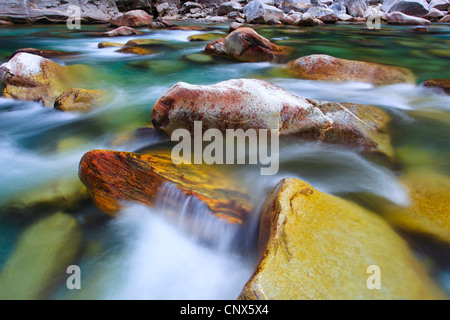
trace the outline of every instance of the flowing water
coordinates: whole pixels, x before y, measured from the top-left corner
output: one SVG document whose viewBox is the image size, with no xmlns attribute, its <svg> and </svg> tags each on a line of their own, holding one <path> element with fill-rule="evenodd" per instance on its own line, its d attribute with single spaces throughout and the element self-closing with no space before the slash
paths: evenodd
<svg viewBox="0 0 450 320">
<path fill-rule="evenodd" d="M 361 83 L 337 83 L 292 79 L 283 74 L 282 65 L 266 63 L 242 63 L 220 58 L 204 63 L 190 61 L 186 56 L 202 52 L 207 42 L 188 42 L 188 36 L 210 32 L 225 34 L 227 26 L 210 26 L 204 31 L 158 30 L 142 30 L 144 35 L 111 39 L 99 36 L 100 27 L 84 27 L 78 31 L 70 31 L 62 26 L 16 26 L 0 28 L 0 63 L 6 62 L 15 49 L 30 47 L 70 52 L 67 56 L 55 59 L 60 65 L 85 64 L 91 68 L 90 76 L 82 84 L 83 89 L 104 89 L 110 97 L 107 105 L 88 114 L 68 114 L 45 108 L 38 103 L 16 101 L 0 98 L 0 269 L 7 262 L 22 231 L 39 217 L 53 213 L 49 207 L 32 204 L 59 194 L 67 195 L 82 187 L 77 174 L 79 161 L 85 152 L 95 149 L 134 151 L 160 142 L 158 137 L 137 140 L 129 138 L 136 129 L 149 124 L 151 108 L 159 97 L 174 84 L 181 81 L 194 84 L 212 84 L 233 78 L 258 78 L 270 81 L 302 97 L 337 102 L 352 102 L 380 106 L 392 116 L 392 141 L 399 155 L 395 164 L 388 164 L 365 157 L 349 149 L 302 142 L 280 146 L 280 171 L 276 176 L 261 177 L 257 168 L 237 166 L 231 169 L 233 175 L 250 187 L 254 211 L 250 224 L 244 229 L 217 229 L 216 237 L 207 243 L 194 236 L 206 229 L 217 228 L 212 221 L 203 221 L 199 231 L 195 222 L 187 226 L 183 217 L 191 211 L 202 212 L 206 209 L 198 200 L 184 197 L 171 185 L 165 185 L 156 207 L 151 209 L 131 204 L 113 220 L 98 211 L 89 201 L 74 205 L 57 202 L 54 211 L 64 210 L 77 218 L 83 228 L 83 244 L 76 262 L 83 271 L 83 290 L 67 291 L 64 277 L 46 290 L 46 298 L 59 299 L 235 299 L 252 273 L 255 265 L 258 213 L 268 193 L 283 177 L 297 177 L 311 184 L 319 190 L 354 200 L 375 210 L 377 202 L 384 201 L 404 205 L 409 203 L 408 193 L 396 177 L 406 168 L 436 170 L 443 174 L 450 174 L 450 115 L 450 97 L 440 92 L 418 86 L 403 84 L 379 87 Z M 420 81 L 431 78 L 450 78 L 450 28 L 444 25 L 430 27 L 428 33 L 416 33 L 409 27 L 383 26 L 381 30 L 366 30 L 363 25 L 336 25 L 317 28 L 294 28 L 262 27 L 257 31 L 277 44 L 295 47 L 291 58 L 317 53 L 329 54 L 337 57 L 382 63 L 410 68 Z M 449 249 L 412 238 L 419 258 L 432 261 L 430 271 L 444 289 L 449 290 Z M 117 48 L 97 49 L 97 43 L 104 41 L 124 42 L 140 38 L 162 39 L 164 43 L 157 47 L 159 53 L 151 56 L 138 56 L 114 52 Z M 167 210 L 165 198 L 178 198 L 183 203 L 178 220 L 163 215 Z"/>
</svg>

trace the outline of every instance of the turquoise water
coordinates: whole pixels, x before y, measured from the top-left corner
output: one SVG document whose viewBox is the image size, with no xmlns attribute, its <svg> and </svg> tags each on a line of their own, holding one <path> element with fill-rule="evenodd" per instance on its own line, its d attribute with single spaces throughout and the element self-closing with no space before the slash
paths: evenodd
<svg viewBox="0 0 450 320">
<path fill-rule="evenodd" d="M 94 26 L 84 27 L 79 31 L 70 31 L 62 26 L 17 26 L 0 28 L 0 63 L 6 62 L 15 49 L 28 47 L 66 51 L 68 55 L 54 60 L 63 65 L 84 64 L 90 66 L 89 78 L 83 79 L 82 88 L 107 91 L 109 101 L 105 106 L 85 115 L 60 113 L 35 103 L 0 99 L 0 165 L 2 172 L 0 179 L 0 268 L 8 260 L 21 233 L 37 219 L 57 211 L 64 211 L 76 217 L 83 229 L 83 242 L 76 261 L 82 268 L 86 286 L 79 292 L 67 291 L 64 275 L 45 291 L 45 297 L 54 299 L 119 298 L 183 299 L 188 298 L 235 299 L 251 274 L 255 261 L 254 232 L 245 253 L 208 247 L 145 208 L 133 207 L 114 220 L 99 212 L 86 198 L 74 204 L 69 201 L 51 201 L 56 196 L 67 198 L 82 186 L 77 175 L 79 161 L 84 153 L 92 149 L 136 150 L 159 140 L 134 141 L 129 139 L 135 130 L 150 123 L 151 108 L 160 96 L 176 83 L 182 81 L 194 84 L 212 84 L 233 78 L 258 78 L 270 81 L 302 97 L 321 100 L 369 104 L 381 107 L 392 116 L 392 139 L 399 156 L 394 164 L 379 163 L 342 147 L 319 146 L 301 142 L 284 146 L 280 149 L 281 171 L 275 177 L 260 177 L 257 169 L 236 167 L 234 171 L 242 182 L 251 186 L 255 208 L 261 207 L 264 197 L 278 181 L 286 177 L 299 177 L 320 190 L 352 199 L 372 208 L 374 197 L 399 204 L 407 203 L 408 195 L 397 179 L 398 174 L 411 167 L 435 170 L 443 174 L 450 174 L 449 151 L 450 97 L 418 86 L 403 84 L 381 87 L 358 83 L 332 83 L 288 78 L 282 70 L 283 66 L 269 63 L 242 63 L 220 58 L 205 63 L 193 62 L 186 56 L 202 52 L 208 42 L 188 42 L 188 36 L 211 32 L 225 34 L 227 26 L 209 26 L 203 31 L 156 30 L 142 29 L 145 34 L 140 36 L 110 38 L 98 36 L 102 29 Z M 322 53 L 342 58 L 362 60 L 410 68 L 416 75 L 418 82 L 431 78 L 450 78 L 450 27 L 444 25 L 430 27 L 427 33 L 415 33 L 411 27 L 382 26 L 382 30 L 368 30 L 362 25 L 335 25 L 316 28 L 260 27 L 257 31 L 277 44 L 295 47 L 293 53 L 285 61 L 309 54 Z M 442 287 L 446 288 L 446 270 L 450 269 L 448 248 L 429 243 L 417 246 L 417 255 L 432 261 L 430 269 Z M 139 56 L 117 53 L 117 48 L 97 49 L 97 43 L 105 41 L 124 42 L 141 38 L 162 39 L 163 43 L 154 47 L 158 54 L 148 56 Z"/>
</svg>

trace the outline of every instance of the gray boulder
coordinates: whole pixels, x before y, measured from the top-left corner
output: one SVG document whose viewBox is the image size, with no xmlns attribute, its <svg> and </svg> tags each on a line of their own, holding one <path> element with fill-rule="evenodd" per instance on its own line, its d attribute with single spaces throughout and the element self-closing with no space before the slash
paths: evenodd
<svg viewBox="0 0 450 320">
<path fill-rule="evenodd" d="M 354 17 L 363 17 L 365 12 L 369 6 L 369 1 L 367 0 L 345 0 L 344 2 L 347 9 L 348 14 L 349 14 Z"/>
<path fill-rule="evenodd" d="M 433 0 L 429 3 L 430 7 L 430 8 L 434 8 L 441 11 L 446 11 L 449 9 L 450 5 L 450 1 L 448 0 Z"/>
<path fill-rule="evenodd" d="M 230 2 L 226 2 L 220 5 L 218 8 L 217 14 L 220 16 L 228 15 L 229 13 L 238 11 L 242 10 L 242 6 L 237 2 L 233 1 L 228 1 Z"/>
<path fill-rule="evenodd" d="M 318 7 L 313 7 L 306 11 L 314 17 L 312 18 L 317 18 L 326 23 L 333 23 L 338 21 L 337 17 L 332 10 L 328 8 Z"/>
<path fill-rule="evenodd" d="M 428 20 L 423 18 L 412 16 L 407 15 L 401 12 L 393 12 L 389 14 L 388 15 L 388 21 L 387 19 L 388 24 L 405 25 L 429 25 L 432 23 Z"/>
<path fill-rule="evenodd" d="M 113 16 L 117 15 L 119 11 L 114 0 L 95 1 L 89 0 L 78 0 L 62 1 L 54 0 L 50 1 L 40 0 L 29 0 L 25 1 L 13 0 L 2 0 L 0 3 L 0 19 L 20 23 L 65 23 L 69 17 L 73 14 L 68 8 L 73 5 L 81 8 L 81 18 L 83 22 L 94 23 L 109 23 Z"/>
<path fill-rule="evenodd" d="M 423 17 L 429 13 L 430 7 L 426 0 L 385 0 L 381 9 L 387 13 L 394 12 L 401 12 L 407 15 L 419 17 Z"/>
<path fill-rule="evenodd" d="M 273 6 L 268 5 L 264 3 L 259 0 L 254 0 L 246 5 L 243 10 L 244 15 L 245 14 L 247 23 L 268 24 L 276 24 L 282 19 L 284 15 L 283 11 Z"/>
</svg>

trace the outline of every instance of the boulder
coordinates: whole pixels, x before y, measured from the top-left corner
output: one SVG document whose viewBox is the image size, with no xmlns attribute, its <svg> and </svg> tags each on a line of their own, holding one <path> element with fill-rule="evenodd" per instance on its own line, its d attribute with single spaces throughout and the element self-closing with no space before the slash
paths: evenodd
<svg viewBox="0 0 450 320">
<path fill-rule="evenodd" d="M 440 173 L 432 171 L 425 171 L 421 172 L 408 172 L 400 177 L 400 180 L 408 190 L 411 201 L 410 205 L 406 207 L 393 206 L 388 209 L 386 219 L 393 225 L 411 233 L 420 234 L 443 243 L 450 244 L 450 199 L 449 195 L 450 185 L 450 177 Z"/>
<path fill-rule="evenodd" d="M 217 13 L 217 15 L 222 16 L 228 15 L 229 13 L 242 10 L 242 7 L 240 3 L 233 1 L 229 1 L 219 5 Z"/>
<path fill-rule="evenodd" d="M 348 13 L 349 14 L 354 17 L 363 17 L 365 12 L 369 6 L 369 1 L 367 0 L 345 0 L 344 3 Z"/>
<path fill-rule="evenodd" d="M 312 18 L 316 18 L 326 23 L 334 23 L 338 20 L 336 16 L 332 10 L 328 8 L 317 7 L 313 7 L 306 11 L 314 17 Z"/>
<path fill-rule="evenodd" d="M 450 7 L 450 1 L 448 0 L 431 0 L 431 2 L 429 2 L 430 8 L 434 8 L 441 11 L 447 11 Z"/>
<path fill-rule="evenodd" d="M 122 13 L 114 17 L 111 21 L 111 25 L 117 27 L 126 26 L 135 28 L 136 27 L 140 27 L 147 26 L 151 25 L 152 21 L 152 17 L 146 12 L 142 10 L 134 10 Z"/>
<path fill-rule="evenodd" d="M 447 15 L 445 16 L 437 22 L 441 23 L 450 23 L 450 15 Z"/>
<path fill-rule="evenodd" d="M 300 19 L 296 20 L 295 25 L 298 26 L 311 27 L 317 25 L 317 21 L 315 21 L 316 19 L 309 13 L 304 13 L 301 17 Z"/>
<path fill-rule="evenodd" d="M 76 6 L 81 9 L 80 16 L 83 22 L 92 23 L 109 23 L 113 17 L 119 12 L 114 0 L 96 1 L 82 0 L 60 1 L 36 0 L 21 1 L 13 0 L 3 0 L 0 4 L 0 19 L 21 23 L 66 23 L 68 19 L 73 13 L 69 8 L 71 6 Z"/>
<path fill-rule="evenodd" d="M 225 38 L 213 41 L 206 46 L 205 51 L 208 53 L 231 57 L 237 59 L 250 62 L 273 61 L 279 61 L 289 50 L 290 48 L 278 46 L 272 43 L 267 39 L 259 35 L 253 28 L 243 27 L 232 32 Z"/>
<path fill-rule="evenodd" d="M 344 3 L 342 2 L 334 2 L 329 8 L 334 12 L 336 16 L 347 13 L 347 10 Z"/>
<path fill-rule="evenodd" d="M 92 108 L 98 105 L 104 94 L 101 90 L 89 90 L 74 88 L 72 88 L 67 90 L 58 97 L 55 102 L 54 107 L 57 110 L 68 112 L 77 112 L 86 113 L 92 110 Z"/>
<path fill-rule="evenodd" d="M 81 160 L 79 168 L 79 178 L 84 183 L 98 208 L 107 214 L 114 215 L 121 209 L 123 201 L 136 202 L 147 206 L 154 207 L 162 188 L 168 184 L 173 185 L 187 197 L 192 196 L 203 203 L 214 217 L 219 221 L 229 224 L 242 224 L 247 219 L 251 208 L 246 188 L 226 174 L 207 165 L 193 165 L 186 163 L 176 165 L 172 160 L 170 151 L 154 151 L 148 154 L 143 154 L 102 150 L 97 150 L 86 153 Z"/>
<path fill-rule="evenodd" d="M 18 53 L 6 63 L 0 65 L 0 82 L 4 85 L 3 95 L 8 98 L 14 98 L 19 100 L 32 101 L 41 101 L 46 107 L 53 107 L 55 100 L 67 87 L 67 76 L 66 74 L 67 68 L 40 56 L 27 53 Z"/>
<path fill-rule="evenodd" d="M 81 229 L 75 218 L 67 214 L 60 213 L 56 213 L 52 215 L 41 219 L 34 223 L 25 230 L 18 240 L 12 254 L 4 265 L 0 274 L 0 300 L 29 300 L 48 299 L 50 296 L 50 290 L 65 276 L 67 267 L 74 263 L 76 257 L 79 251 L 82 240 L 82 236 Z"/>
<path fill-rule="evenodd" d="M 211 86 L 192 85 L 185 83 L 178 83 L 158 99 L 152 110 L 151 118 L 155 128 L 169 136 L 177 129 L 188 129 L 192 134 L 194 121 L 202 121 L 204 131 L 211 128 L 224 132 L 228 129 L 274 129 L 278 129 L 280 135 L 303 139 L 343 145 L 390 157 L 392 156 L 392 149 L 387 132 L 390 121 L 388 115 L 379 108 L 348 103 L 330 103 L 300 98 L 277 86 L 265 81 L 253 79 L 239 79 L 222 82 Z"/>
<path fill-rule="evenodd" d="M 282 12 L 288 13 L 292 11 L 295 12 L 299 12 L 304 13 L 310 8 L 313 6 L 311 1 L 309 0 L 283 0 L 285 1 L 281 1 L 281 5 L 280 8 L 284 11 Z"/>
<path fill-rule="evenodd" d="M 157 54 L 158 52 L 148 47 L 142 46 L 126 46 L 119 49 L 115 52 L 127 54 L 146 55 L 150 55 Z"/>
<path fill-rule="evenodd" d="M 244 288 L 239 298 L 250 300 L 342 300 L 375 300 L 400 300 L 445 299 L 445 295 L 436 286 L 416 259 L 404 240 L 398 236 L 384 220 L 375 214 L 349 201 L 319 191 L 301 180 L 293 179 L 286 179 L 281 181 L 269 196 L 262 210 L 260 225 L 259 252 L 260 261 L 253 275 Z M 380 277 L 379 289 L 368 287 L 376 284 L 377 269 Z"/>
<path fill-rule="evenodd" d="M 314 80 L 337 81 L 352 81 L 370 83 L 378 86 L 399 83 L 415 83 L 415 78 L 413 74 L 410 70 L 403 68 L 378 64 L 374 63 L 336 58 L 331 56 L 320 54 L 302 57 L 287 64 L 288 69 L 301 78 Z"/>
<path fill-rule="evenodd" d="M 258 0 L 254 0 L 249 3 L 243 8 L 243 13 L 245 14 L 247 23 L 264 24 L 276 24 L 283 18 L 284 12 L 277 8 L 266 4 Z"/>
<path fill-rule="evenodd" d="M 295 13 L 287 15 L 286 15 L 282 18 L 281 22 L 286 25 L 297 25 L 295 24 L 297 20 L 301 19 L 302 15 L 301 13 Z"/>
<path fill-rule="evenodd" d="M 407 15 L 412 16 L 419 17 L 423 17 L 428 13 L 430 9 L 430 5 L 428 4 L 426 0 L 385 0 L 383 3 L 382 10 L 387 13 L 397 12 L 401 12 Z"/>
<path fill-rule="evenodd" d="M 407 15 L 401 12 L 396 11 L 398 12 L 393 12 L 388 14 L 388 18 L 387 20 L 388 24 L 401 25 L 429 25 L 432 23 L 428 20 L 423 18 Z"/>
<path fill-rule="evenodd" d="M 434 88 L 438 89 L 436 90 L 441 90 L 447 94 L 450 95 L 450 79 L 446 78 L 448 79 L 429 79 L 424 81 L 421 85 L 425 87 Z"/>
<path fill-rule="evenodd" d="M 122 36 L 137 35 L 141 34 L 141 33 L 133 28 L 126 26 L 122 26 L 110 31 L 106 32 L 101 35 L 111 37 Z"/>
<path fill-rule="evenodd" d="M 437 9 L 433 8 L 431 8 L 428 14 L 425 15 L 424 18 L 431 21 L 435 22 L 438 21 L 444 17 L 444 13 L 441 11 Z"/>
</svg>

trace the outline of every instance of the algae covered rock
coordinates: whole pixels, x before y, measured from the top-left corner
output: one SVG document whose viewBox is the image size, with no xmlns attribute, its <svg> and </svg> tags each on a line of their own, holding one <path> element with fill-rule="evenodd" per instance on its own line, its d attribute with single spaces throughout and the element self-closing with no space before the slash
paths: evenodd
<svg viewBox="0 0 450 320">
<path fill-rule="evenodd" d="M 105 93 L 99 90 L 88 90 L 76 88 L 72 88 L 67 90 L 58 97 L 55 102 L 54 107 L 57 110 L 68 112 L 80 112 L 85 113 L 91 111 L 93 107 L 97 106 L 100 102 Z"/>
<path fill-rule="evenodd" d="M 409 206 L 405 207 L 392 207 L 388 209 L 387 219 L 392 224 L 404 230 L 414 233 L 421 234 L 433 239 L 450 244 L 450 177 L 440 173 L 426 170 L 422 171 L 408 172 L 401 176 L 400 180 L 409 191 L 411 202 Z"/>
<path fill-rule="evenodd" d="M 69 215 L 62 213 L 56 213 L 48 217 L 43 218 L 26 229 L 20 237 L 13 252 L 0 273 L 0 299 L 13 300 L 22 300 L 45 299 L 49 293 L 47 290 L 53 287 L 58 279 L 66 273 L 67 267 L 73 263 L 78 253 L 82 238 L 81 230 L 75 218 Z"/>
<path fill-rule="evenodd" d="M 407 245 L 382 218 L 349 201 L 320 192 L 306 183 L 296 179 L 285 179 L 272 191 L 262 211 L 260 230 L 260 262 L 254 274 L 241 293 L 240 299 L 428 299 L 445 298 L 415 259 Z M 379 289 L 369 289 L 371 282 L 368 270 L 372 266 L 378 266 L 380 274 Z"/>
</svg>

